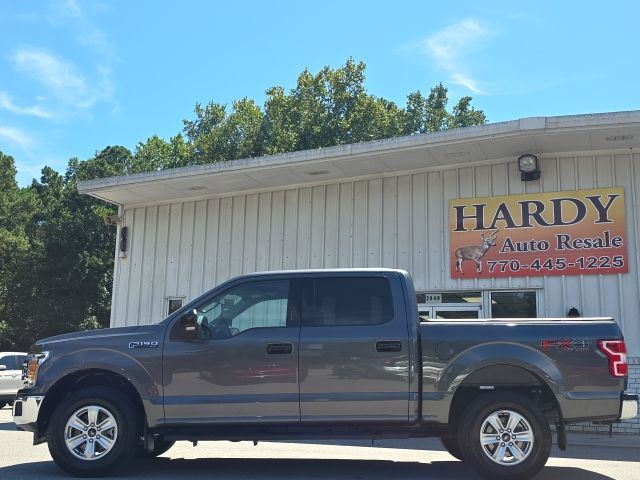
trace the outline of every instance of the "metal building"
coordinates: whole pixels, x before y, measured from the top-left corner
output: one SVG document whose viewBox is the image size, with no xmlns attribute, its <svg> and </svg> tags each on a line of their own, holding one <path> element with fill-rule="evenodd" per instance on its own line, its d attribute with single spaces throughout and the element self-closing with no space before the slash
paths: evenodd
<svg viewBox="0 0 640 480">
<path fill-rule="evenodd" d="M 112 327 L 158 322 L 172 310 L 232 276 L 253 271 L 307 268 L 361 267 L 396 267 L 408 270 L 414 278 L 422 317 L 486 319 L 523 316 L 562 317 L 569 313 L 584 316 L 612 316 L 620 323 L 627 340 L 631 366 L 630 383 L 637 389 L 640 382 L 640 214 L 636 205 L 640 198 L 640 111 L 585 115 L 529 118 L 461 129 L 249 159 L 83 182 L 78 185 L 79 191 L 120 206 L 111 321 Z M 640 432 L 640 423 L 620 427 Z"/>
</svg>

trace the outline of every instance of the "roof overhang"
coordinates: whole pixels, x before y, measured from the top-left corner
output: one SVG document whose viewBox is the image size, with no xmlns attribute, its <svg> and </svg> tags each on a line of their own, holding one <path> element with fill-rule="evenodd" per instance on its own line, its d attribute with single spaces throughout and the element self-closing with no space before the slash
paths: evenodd
<svg viewBox="0 0 640 480">
<path fill-rule="evenodd" d="M 434 168 L 508 158 L 516 159 L 520 154 L 531 153 L 538 155 L 618 149 L 640 149 L 640 111 L 550 117 L 532 117 L 511 121 L 410 136 L 323 148 L 138 174 L 79 182 L 78 191 L 117 205 L 128 205 L 166 202 L 264 189 L 274 189 L 288 186 L 428 168 Z"/>
</svg>

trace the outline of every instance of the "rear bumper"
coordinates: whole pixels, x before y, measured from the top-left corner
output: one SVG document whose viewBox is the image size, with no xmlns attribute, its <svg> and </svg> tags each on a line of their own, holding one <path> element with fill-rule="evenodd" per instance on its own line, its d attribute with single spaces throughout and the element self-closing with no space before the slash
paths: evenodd
<svg viewBox="0 0 640 480">
<path fill-rule="evenodd" d="M 619 420 L 628 420 L 634 418 L 638 415 L 638 406 L 639 398 L 637 394 L 621 393 L 621 404 L 620 415 Z"/>
<path fill-rule="evenodd" d="M 37 432 L 37 423 L 39 411 L 44 396 L 35 396 L 21 395 L 19 394 L 15 399 L 13 405 L 13 420 L 17 427 L 22 430 L 32 432 Z"/>
</svg>

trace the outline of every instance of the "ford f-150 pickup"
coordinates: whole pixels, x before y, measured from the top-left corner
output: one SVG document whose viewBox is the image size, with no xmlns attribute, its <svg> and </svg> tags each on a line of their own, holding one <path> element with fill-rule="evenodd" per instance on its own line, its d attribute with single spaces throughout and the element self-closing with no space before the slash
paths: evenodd
<svg viewBox="0 0 640 480">
<path fill-rule="evenodd" d="M 19 391 L 13 406 L 13 419 L 20 429 L 34 433 L 34 445 L 46 441 L 54 461 L 71 475 L 105 475 L 137 455 L 154 457 L 165 452 L 177 440 L 229 440 L 439 437 L 448 451 L 488 478 L 529 479 L 544 467 L 550 453 L 552 428 L 557 429 L 559 448 L 566 448 L 565 425 L 582 421 L 614 422 L 637 416 L 638 396 L 625 393 L 627 370 L 625 342 L 618 326 L 611 318 L 462 321 L 420 321 L 411 277 L 401 270 L 320 270 L 256 273 L 232 279 L 195 299 L 160 323 L 66 334 L 38 341 L 31 350 L 24 373 L 25 388 Z"/>
</svg>

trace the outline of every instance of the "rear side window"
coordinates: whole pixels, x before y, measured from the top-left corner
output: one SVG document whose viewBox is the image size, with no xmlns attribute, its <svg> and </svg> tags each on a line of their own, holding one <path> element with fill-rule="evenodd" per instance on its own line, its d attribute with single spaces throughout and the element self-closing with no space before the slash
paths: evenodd
<svg viewBox="0 0 640 480">
<path fill-rule="evenodd" d="M 303 308 L 305 326 L 355 326 L 378 325 L 390 321 L 393 317 L 393 303 L 389 281 L 384 277 L 323 277 L 311 280 L 307 285 Z"/>
</svg>

